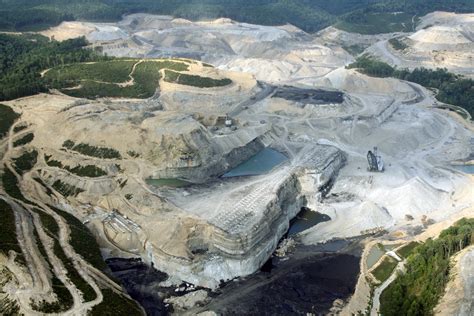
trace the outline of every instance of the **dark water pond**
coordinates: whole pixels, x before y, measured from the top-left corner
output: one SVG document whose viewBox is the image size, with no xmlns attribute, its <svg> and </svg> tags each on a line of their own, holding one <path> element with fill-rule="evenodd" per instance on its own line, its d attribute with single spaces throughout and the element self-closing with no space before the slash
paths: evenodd
<svg viewBox="0 0 474 316">
<path fill-rule="evenodd" d="M 297 234 L 309 228 L 310 228 L 319 223 L 331 220 L 331 219 L 328 215 L 319 213 L 311 210 L 307 208 L 303 208 L 302 210 L 294 219 L 290 221 L 290 227 L 288 232 L 288 236 L 292 236 Z"/>
</svg>

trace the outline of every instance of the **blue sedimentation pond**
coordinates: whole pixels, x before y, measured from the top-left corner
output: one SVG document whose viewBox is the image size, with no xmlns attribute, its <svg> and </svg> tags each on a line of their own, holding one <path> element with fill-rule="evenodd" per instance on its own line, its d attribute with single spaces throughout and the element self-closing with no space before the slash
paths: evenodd
<svg viewBox="0 0 474 316">
<path fill-rule="evenodd" d="M 230 171 L 223 175 L 223 177 L 231 177 L 248 176 L 259 175 L 267 173 L 277 166 L 289 159 L 286 156 L 279 152 L 273 149 L 269 148 L 265 148 L 251 158 Z"/>
<path fill-rule="evenodd" d="M 369 269 L 383 256 L 386 252 L 381 245 L 374 245 L 370 250 L 368 255 L 367 258 L 367 265 Z"/>
<path fill-rule="evenodd" d="M 474 174 L 474 165 L 454 165 L 453 167 L 458 170 L 465 173 L 470 174 Z"/>
</svg>

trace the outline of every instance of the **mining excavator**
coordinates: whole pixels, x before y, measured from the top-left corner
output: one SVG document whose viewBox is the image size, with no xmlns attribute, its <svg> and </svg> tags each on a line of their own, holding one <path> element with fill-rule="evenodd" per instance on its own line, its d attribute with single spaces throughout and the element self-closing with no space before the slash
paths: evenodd
<svg viewBox="0 0 474 316">
<path fill-rule="evenodd" d="M 383 172 L 384 170 L 384 164 L 381 156 L 379 154 L 378 156 L 378 151 L 377 147 L 374 147 L 373 151 L 369 150 L 367 155 L 368 165 L 368 171 L 373 172 Z"/>
</svg>

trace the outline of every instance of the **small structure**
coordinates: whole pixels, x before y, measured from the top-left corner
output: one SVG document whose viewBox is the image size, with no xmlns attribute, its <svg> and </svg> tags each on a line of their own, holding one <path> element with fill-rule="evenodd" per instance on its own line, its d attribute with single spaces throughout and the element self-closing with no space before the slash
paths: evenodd
<svg viewBox="0 0 474 316">
<path fill-rule="evenodd" d="M 233 124 L 233 120 L 227 115 L 225 119 L 225 126 L 227 127 L 231 127 Z"/>
<path fill-rule="evenodd" d="M 367 157 L 368 163 L 368 171 L 373 172 L 383 172 L 384 170 L 384 164 L 381 156 L 379 154 L 378 156 L 378 151 L 377 147 L 374 147 L 373 152 L 372 151 L 368 151 Z"/>
</svg>

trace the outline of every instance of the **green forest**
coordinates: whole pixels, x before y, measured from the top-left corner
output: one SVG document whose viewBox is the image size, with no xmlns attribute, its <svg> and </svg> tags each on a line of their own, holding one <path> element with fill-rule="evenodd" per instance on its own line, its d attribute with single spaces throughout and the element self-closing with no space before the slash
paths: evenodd
<svg viewBox="0 0 474 316">
<path fill-rule="evenodd" d="M 451 227 L 443 231 L 437 239 L 430 239 L 422 245 L 416 247 L 407 260 L 405 273 L 399 275 L 396 280 L 387 287 L 381 296 L 381 314 L 385 316 L 398 315 L 433 315 L 433 309 L 444 292 L 445 286 L 449 280 L 450 262 L 450 258 L 458 252 L 468 246 L 474 243 L 474 219 L 462 219 Z"/>
<path fill-rule="evenodd" d="M 459 12 L 474 12 L 474 1 L 468 0 L 447 1 L 443 0 L 347 0 L 256 0 L 252 1 L 244 0 L 61 0 L 0 0 L 0 30 L 15 31 L 38 30 L 59 24 L 62 21 L 78 20 L 99 21 L 118 21 L 122 15 L 140 12 L 158 14 L 163 14 L 195 20 L 227 17 L 239 21 L 267 25 L 278 25 L 290 23 L 309 32 L 315 32 L 330 25 L 334 24 L 343 29 L 364 33 L 381 33 L 385 32 L 409 30 L 413 28 L 414 16 L 420 16 L 436 10 L 441 10 Z"/>
<path fill-rule="evenodd" d="M 51 41 L 47 38 L 39 35 L 14 35 L 0 34 L 0 100 L 10 100 L 25 96 L 47 91 L 47 82 L 41 79 L 41 72 L 46 69 L 53 67 L 72 63 L 94 61 L 108 59 L 107 57 L 100 55 L 89 49 L 81 49 L 89 45 L 84 37 L 61 42 Z"/>
<path fill-rule="evenodd" d="M 423 68 L 417 68 L 411 71 L 404 69 L 397 69 L 383 62 L 375 60 L 366 56 L 361 56 L 354 63 L 348 66 L 348 68 L 354 68 L 367 75 L 378 77 L 393 77 L 416 83 L 428 88 L 438 89 L 438 93 L 436 97 L 441 102 L 461 107 L 465 109 L 474 117 L 474 80 L 463 77 L 449 72 L 445 69 L 438 69 L 434 70 Z"/>
</svg>

